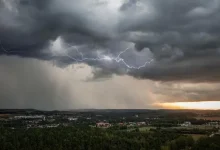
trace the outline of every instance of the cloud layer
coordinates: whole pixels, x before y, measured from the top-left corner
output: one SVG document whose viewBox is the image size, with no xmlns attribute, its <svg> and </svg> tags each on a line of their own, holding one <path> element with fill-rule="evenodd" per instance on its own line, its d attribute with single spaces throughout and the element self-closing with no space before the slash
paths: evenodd
<svg viewBox="0 0 220 150">
<path fill-rule="evenodd" d="M 90 108 L 157 108 L 156 103 L 170 102 L 219 101 L 220 79 L 220 5 L 220 0 L 188 0 L 182 1 L 172 0 L 68 0 L 0 0 L 0 82 L 2 86 L 0 92 L 0 108 L 7 108 L 13 107 L 26 108 L 53 109 Z"/>
<path fill-rule="evenodd" d="M 57 59 L 61 64 L 66 65 L 74 63 L 72 59 L 61 56 L 57 54 L 55 58 L 48 50 L 50 41 L 54 41 L 61 36 L 65 43 L 77 46 L 82 53 L 89 57 L 97 57 L 96 52 L 98 52 L 115 56 L 121 51 L 130 46 L 131 50 L 122 57 L 129 65 L 138 66 L 150 59 L 154 59 L 154 62 L 139 70 L 129 69 L 129 74 L 137 77 L 168 81 L 179 80 L 187 80 L 199 82 L 210 81 L 220 81 L 219 65 L 220 47 L 219 42 L 220 2 L 217 0 L 187 0 L 182 2 L 175 0 L 146 0 L 127 0 L 129 1 L 120 0 L 116 1 L 112 0 L 86 0 L 82 1 L 68 0 L 64 2 L 60 0 L 0 0 L 0 36 L 2 49 L 1 54 L 16 55 L 27 57 L 32 57 L 47 60 Z M 114 63 L 106 65 L 101 62 L 88 62 L 87 63 L 92 66 L 98 66 L 103 69 L 103 73 L 127 73 L 126 67 L 121 64 Z M 73 48 L 67 51 L 74 57 L 80 57 Z M 140 54 L 134 51 L 141 51 Z"/>
</svg>

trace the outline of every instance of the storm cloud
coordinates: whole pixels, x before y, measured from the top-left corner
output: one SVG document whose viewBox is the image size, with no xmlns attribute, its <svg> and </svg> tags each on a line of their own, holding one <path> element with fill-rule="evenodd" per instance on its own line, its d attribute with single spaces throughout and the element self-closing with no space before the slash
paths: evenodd
<svg viewBox="0 0 220 150">
<path fill-rule="evenodd" d="M 0 96 L 0 108 L 17 108 L 62 109 L 83 108 L 157 108 L 156 103 L 175 102 L 210 101 L 219 101 L 220 79 L 220 0 L 188 0 L 182 1 L 174 0 L 66 0 L 0 0 L 0 81 L 1 85 Z"/>
<path fill-rule="evenodd" d="M 138 66 L 151 59 L 155 60 L 145 67 L 139 70 L 133 69 L 126 71 L 126 65 L 114 63 L 106 65 L 101 62 L 87 62 L 89 65 L 102 68 L 104 74 L 108 73 L 127 74 L 137 77 L 168 81 L 177 80 L 183 80 L 199 82 L 214 81 L 219 81 L 220 69 L 219 57 L 220 55 L 219 35 L 220 29 L 219 25 L 220 19 L 220 2 L 217 0 L 188 0 L 184 1 L 170 0 L 130 0 L 126 1 L 122 0 L 117 1 L 109 0 L 99 0 L 95 1 L 91 0 L 78 1 L 74 0 L 68 0 L 64 2 L 60 0 L 0 0 L 0 26 L 1 54 L 14 55 L 25 57 L 31 57 L 46 60 L 55 60 L 59 62 L 58 64 L 67 65 L 74 63 L 74 60 L 59 55 L 53 56 L 48 49 L 50 41 L 54 41 L 61 36 L 66 44 L 77 46 L 82 53 L 89 57 L 96 57 L 96 51 L 106 54 L 116 56 L 126 48 L 130 46 L 131 50 L 121 57 L 130 65 L 134 66 Z M 74 57 L 81 57 L 74 52 L 74 48 L 67 51 Z"/>
</svg>

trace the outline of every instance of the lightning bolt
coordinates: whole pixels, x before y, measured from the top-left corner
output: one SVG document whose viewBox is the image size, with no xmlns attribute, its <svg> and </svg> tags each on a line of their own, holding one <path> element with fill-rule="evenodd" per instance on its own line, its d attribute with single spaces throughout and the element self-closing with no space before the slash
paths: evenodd
<svg viewBox="0 0 220 150">
<path fill-rule="evenodd" d="M 19 51 L 21 50 L 17 51 L 13 50 L 13 51 L 5 48 L 4 46 L 3 48 L 2 41 L 0 39 L 0 48 L 6 53 L 16 53 L 14 52 L 18 53 L 21 53 L 25 51 Z M 15 48 L 10 48 L 13 49 Z"/>
<path fill-rule="evenodd" d="M 124 64 L 125 67 L 127 67 L 127 69 L 133 69 L 138 70 L 147 66 L 147 64 L 153 63 L 154 59 L 152 59 L 148 61 L 146 61 L 143 65 L 137 66 L 129 65 L 122 57 L 121 59 L 121 55 L 127 52 L 130 48 L 131 47 L 129 47 L 124 50 L 120 52 L 119 53 L 116 57 L 105 55 L 104 54 L 101 58 L 100 56 L 94 57 L 84 57 L 84 54 L 82 52 L 81 53 L 77 47 L 69 44 L 66 45 L 70 46 L 66 49 L 64 51 L 65 56 L 73 60 L 78 63 L 80 62 L 93 61 L 110 61 L 108 62 L 115 61 L 116 63 L 120 63 Z M 80 59 L 74 57 L 70 55 L 66 52 L 67 50 L 72 49 L 72 48 L 76 50 L 77 52 L 81 57 Z M 0 39 L 0 43 L 1 49 L 6 53 L 10 53 L 15 52 L 17 51 L 13 51 L 5 49 L 2 44 L 1 40 Z M 17 52 L 19 52 L 18 50 Z"/>
<path fill-rule="evenodd" d="M 3 46 L 1 40 L 0 41 L 0 45 L 2 50 L 6 53 L 10 53 L 10 51 L 6 50 Z"/>
<path fill-rule="evenodd" d="M 103 57 L 98 56 L 94 58 L 95 57 L 89 57 L 91 58 L 85 57 L 84 57 L 83 53 L 79 51 L 79 49 L 75 46 L 70 45 L 68 44 L 70 47 L 65 50 L 69 50 L 68 49 L 74 48 L 81 57 L 82 58 L 78 59 L 74 57 L 73 57 L 65 52 L 66 57 L 67 57 L 77 62 L 94 61 L 115 61 L 117 63 L 121 63 L 125 65 L 128 69 L 134 69 L 138 70 L 147 66 L 147 64 L 153 63 L 154 59 L 152 59 L 148 61 L 146 61 L 143 65 L 137 66 L 130 65 L 122 58 L 120 56 L 125 53 L 131 48 L 129 47 L 122 51 L 115 57 L 110 56 L 106 55 L 101 56 Z"/>
</svg>

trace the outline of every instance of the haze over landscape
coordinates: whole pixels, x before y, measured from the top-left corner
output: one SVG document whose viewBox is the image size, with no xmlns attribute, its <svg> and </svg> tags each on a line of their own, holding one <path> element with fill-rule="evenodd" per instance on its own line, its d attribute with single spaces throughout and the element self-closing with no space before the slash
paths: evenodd
<svg viewBox="0 0 220 150">
<path fill-rule="evenodd" d="M 1 86 L 0 95 L 0 109 L 23 108 L 29 108 L 45 110 L 86 109 L 94 108 L 99 109 L 206 109 L 220 109 L 220 25 L 220 0 L 187 0 L 183 1 L 171 0 L 47 0 L 0 0 L 0 82 Z"/>
</svg>

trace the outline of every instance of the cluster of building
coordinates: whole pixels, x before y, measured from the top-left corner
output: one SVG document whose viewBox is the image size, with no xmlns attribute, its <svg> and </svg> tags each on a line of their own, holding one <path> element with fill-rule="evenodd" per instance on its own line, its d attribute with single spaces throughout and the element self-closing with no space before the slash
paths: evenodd
<svg viewBox="0 0 220 150">
<path fill-rule="evenodd" d="M 105 128 L 107 128 L 113 126 L 109 123 L 102 122 L 98 122 L 97 124 L 96 122 L 96 127 Z"/>
<path fill-rule="evenodd" d="M 220 123 L 218 122 L 210 122 L 206 125 L 212 126 L 216 126 L 220 125 Z"/>
<path fill-rule="evenodd" d="M 187 121 L 186 121 L 183 123 L 179 125 L 183 127 L 188 127 L 192 125 L 191 122 Z"/>
<path fill-rule="evenodd" d="M 113 124 L 109 123 L 109 120 L 104 120 L 105 118 L 101 115 L 97 115 L 93 116 L 89 114 L 85 115 L 77 114 L 57 114 L 57 113 L 45 115 L 45 113 L 42 115 L 15 115 L 17 116 L 9 115 L 1 115 L 0 118 L 0 122 L 1 120 L 4 124 L 8 124 L 11 126 L 10 122 L 11 123 L 18 121 L 18 122 L 22 122 L 22 126 L 26 126 L 29 128 L 36 128 L 34 127 L 43 128 L 48 128 L 57 127 L 60 125 L 71 126 L 75 124 L 85 123 L 85 122 L 89 124 L 94 124 L 95 121 L 96 123 L 96 127 L 104 128 L 108 128 L 112 126 L 121 126 L 132 127 L 145 126 L 151 124 L 155 121 L 153 120 L 157 120 L 160 118 L 140 118 L 139 115 L 136 115 L 132 116 L 139 119 L 136 119 L 136 122 L 128 122 L 125 117 L 120 117 L 120 120 L 117 121 L 120 123 L 115 123 Z M 204 123 L 203 126 L 209 126 L 213 127 L 220 128 L 220 122 L 216 121 L 207 121 L 205 125 Z M 178 125 L 182 127 L 187 127 L 191 126 L 194 127 L 190 121 L 186 121 L 181 124 Z M 97 123 L 97 120 L 101 121 Z M 143 121 L 140 120 L 145 120 Z"/>
<path fill-rule="evenodd" d="M 212 122 L 208 122 L 207 124 L 204 124 L 204 126 L 209 126 L 219 128 L 220 126 L 220 122 L 214 121 L 216 122 L 210 121 Z M 192 126 L 192 125 L 190 121 L 185 121 L 184 123 L 180 124 L 180 126 L 185 127 L 187 127 Z"/>
<path fill-rule="evenodd" d="M 78 119 L 79 118 L 69 117 L 68 120 L 71 121 L 77 121 Z"/>
<path fill-rule="evenodd" d="M 27 126 L 27 130 L 29 128 L 55 128 L 59 126 L 61 124 L 54 124 L 40 125 L 32 124 L 28 124 Z"/>
<path fill-rule="evenodd" d="M 32 115 L 28 116 L 24 115 L 26 116 L 14 116 L 13 119 L 17 120 L 22 119 L 40 119 L 45 120 L 45 116 L 43 115 Z M 11 119 L 12 119 L 13 118 L 11 118 Z"/>
<path fill-rule="evenodd" d="M 123 123 L 111 124 L 107 122 L 98 122 L 97 124 L 96 122 L 96 127 L 104 128 L 108 128 L 114 125 L 123 126 L 131 127 L 134 126 L 143 126 L 147 125 L 146 122 L 131 122 L 125 123 L 127 122 Z"/>
</svg>

